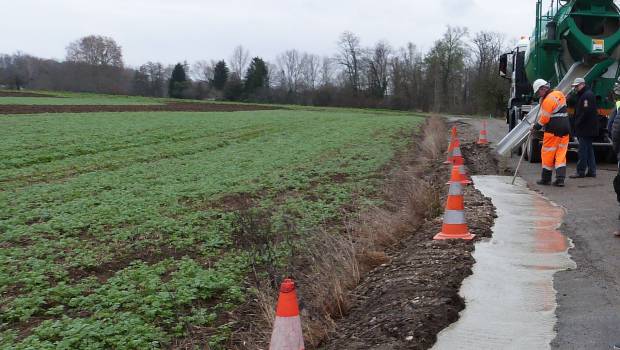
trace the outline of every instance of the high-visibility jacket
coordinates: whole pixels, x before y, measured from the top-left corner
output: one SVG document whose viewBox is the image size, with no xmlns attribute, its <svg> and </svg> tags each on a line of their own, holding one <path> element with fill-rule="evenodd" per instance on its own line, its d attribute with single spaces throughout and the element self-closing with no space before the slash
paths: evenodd
<svg viewBox="0 0 620 350">
<path fill-rule="evenodd" d="M 534 127 L 538 130 L 544 129 L 545 133 L 550 133 L 556 136 L 562 137 L 570 134 L 570 122 L 568 118 L 566 99 L 565 95 L 561 91 L 553 90 L 542 99 L 539 121 Z"/>
</svg>

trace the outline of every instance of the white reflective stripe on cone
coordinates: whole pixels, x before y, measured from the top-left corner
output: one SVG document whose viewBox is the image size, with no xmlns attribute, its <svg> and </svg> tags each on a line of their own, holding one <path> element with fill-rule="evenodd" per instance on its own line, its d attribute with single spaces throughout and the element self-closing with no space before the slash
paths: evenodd
<svg viewBox="0 0 620 350">
<path fill-rule="evenodd" d="M 455 147 L 453 151 L 453 155 L 454 157 L 459 156 L 459 157 L 462 156 L 461 152 L 460 147 Z"/>
<path fill-rule="evenodd" d="M 464 212 L 461 210 L 445 210 L 444 217 L 444 223 L 447 224 L 466 224 Z"/>
<path fill-rule="evenodd" d="M 450 185 L 448 195 L 452 196 L 463 195 L 463 190 L 462 186 L 460 182 L 452 182 Z"/>
<path fill-rule="evenodd" d="M 293 317 L 276 317 L 273 328 L 273 330 L 269 350 L 304 350 L 304 344 L 301 325 L 301 321 L 299 316 Z"/>
</svg>

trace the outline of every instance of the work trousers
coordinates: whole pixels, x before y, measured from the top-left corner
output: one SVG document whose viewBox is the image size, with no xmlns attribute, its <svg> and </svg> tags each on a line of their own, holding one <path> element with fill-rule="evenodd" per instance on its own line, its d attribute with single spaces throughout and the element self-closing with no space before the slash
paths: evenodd
<svg viewBox="0 0 620 350">
<path fill-rule="evenodd" d="M 614 178 L 613 185 L 614 189 L 616 193 L 618 202 L 620 203 L 620 162 L 619 160 L 618 167 L 618 171 L 616 177 Z M 620 153 L 618 156 L 620 160 Z"/>
<path fill-rule="evenodd" d="M 556 136 L 551 133 L 545 132 L 544 135 L 542 148 L 541 152 L 542 164 L 543 169 L 550 171 L 566 167 L 566 158 L 569 140 L 569 136 Z"/>
<path fill-rule="evenodd" d="M 596 175 L 596 163 L 593 145 L 593 137 L 578 137 L 579 144 L 578 153 L 579 159 L 577 165 L 577 173 L 580 175 L 586 175 L 586 169 L 588 170 L 588 174 L 592 175 Z"/>
</svg>

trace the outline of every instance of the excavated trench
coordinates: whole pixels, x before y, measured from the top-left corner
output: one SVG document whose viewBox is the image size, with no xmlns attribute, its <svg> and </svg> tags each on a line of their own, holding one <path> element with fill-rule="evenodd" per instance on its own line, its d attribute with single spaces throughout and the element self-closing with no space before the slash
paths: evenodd
<svg viewBox="0 0 620 350">
<path fill-rule="evenodd" d="M 441 230 L 442 218 L 438 217 L 428 220 L 416 231 L 389 252 L 389 261 L 370 272 L 353 292 L 353 306 L 347 316 L 337 323 L 336 330 L 323 348 L 328 349 L 427 349 L 434 345 L 440 331 L 456 321 L 466 305 L 459 293 L 463 280 L 472 273 L 474 243 L 462 241 L 433 241 L 432 237 Z M 499 173 L 499 167 L 488 147 L 475 145 L 476 134 L 468 124 L 457 122 L 462 150 L 470 175 L 495 175 Z M 467 221 L 470 231 L 477 235 L 476 241 L 491 236 L 495 215 L 495 209 L 490 200 L 472 186 L 467 186 L 464 195 Z M 435 173 L 428 175 L 442 179 L 447 178 L 448 166 L 431 167 Z M 447 185 L 441 195 L 444 203 L 447 190 Z"/>
</svg>

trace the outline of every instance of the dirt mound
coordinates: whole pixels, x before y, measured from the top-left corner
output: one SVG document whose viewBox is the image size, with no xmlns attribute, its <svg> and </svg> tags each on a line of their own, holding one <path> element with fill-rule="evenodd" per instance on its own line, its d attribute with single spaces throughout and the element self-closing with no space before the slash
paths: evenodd
<svg viewBox="0 0 620 350">
<path fill-rule="evenodd" d="M 466 143 L 461 146 L 461 151 L 465 159 L 465 163 L 470 173 L 478 175 L 494 175 L 498 174 L 498 162 L 495 158 L 487 156 L 490 150 L 489 146 L 482 146 L 472 142 Z"/>
<path fill-rule="evenodd" d="M 262 105 L 240 104 L 206 103 L 169 103 L 161 105 L 0 105 L 0 114 L 29 114 L 52 113 L 85 113 L 108 112 L 163 112 L 168 111 L 191 112 L 229 112 L 246 111 L 269 110 L 280 109 L 277 107 Z"/>
<path fill-rule="evenodd" d="M 58 96 L 51 95 L 38 93 L 23 92 L 15 91 L 0 91 L 0 97 L 52 97 L 57 98 Z"/>
</svg>

